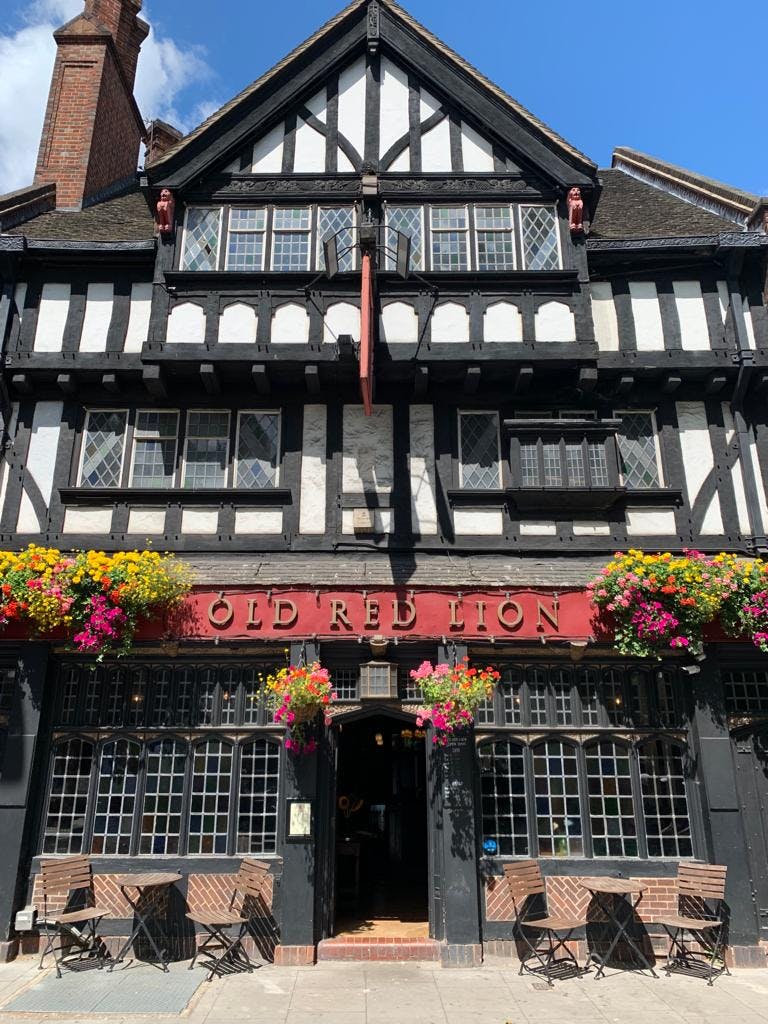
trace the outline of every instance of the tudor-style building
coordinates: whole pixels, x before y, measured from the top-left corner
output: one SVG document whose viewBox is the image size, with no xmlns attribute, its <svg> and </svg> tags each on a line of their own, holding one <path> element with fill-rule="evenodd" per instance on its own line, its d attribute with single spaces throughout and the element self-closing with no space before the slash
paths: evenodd
<svg viewBox="0 0 768 1024">
<path fill-rule="evenodd" d="M 704 662 L 629 663 L 594 637 L 585 585 L 616 548 L 768 551 L 768 319 L 763 302 L 768 244 L 762 200 L 628 149 L 616 149 L 612 168 L 601 170 L 389 0 L 357 0 L 184 139 L 159 121 L 145 129 L 131 93 L 144 26 L 140 0 L 85 0 L 84 13 L 56 33 L 58 53 L 34 185 L 0 200 L 3 459 L 0 469 L 0 530 L 4 547 L 155 548 L 183 553 L 198 574 L 191 626 L 173 640 L 145 638 L 121 663 L 86 663 L 57 642 L 3 640 L 0 703 L 5 714 L 0 785 L 0 927 L 12 951 L 14 912 L 35 898 L 40 858 L 84 851 L 93 857 L 100 898 L 113 901 L 112 933 L 127 934 L 127 910 L 110 879 L 153 858 L 179 869 L 186 902 L 205 905 L 245 854 L 272 860 L 278 963 L 351 955 L 344 937 L 360 918 L 408 922 L 422 955 L 461 965 L 510 948 L 510 909 L 500 877 L 505 858 L 537 856 L 551 879 L 550 906 L 572 907 L 578 875 L 621 872 L 646 882 L 645 919 L 670 909 L 678 860 L 691 857 L 729 865 L 730 941 L 737 963 L 763 964 L 768 928 L 766 773 L 768 664 L 751 646 L 711 642 Z M 471 733 L 434 752 L 414 720 L 420 695 L 408 672 L 422 661 L 463 657 L 499 666 L 502 682 Z M 260 676 L 285 658 L 320 658 L 331 670 L 340 699 L 317 755 L 289 757 L 265 708 Z M 134 175 L 141 139 L 149 145 L 145 169 Z M 183 913 L 168 919 L 183 940 Z"/>
</svg>

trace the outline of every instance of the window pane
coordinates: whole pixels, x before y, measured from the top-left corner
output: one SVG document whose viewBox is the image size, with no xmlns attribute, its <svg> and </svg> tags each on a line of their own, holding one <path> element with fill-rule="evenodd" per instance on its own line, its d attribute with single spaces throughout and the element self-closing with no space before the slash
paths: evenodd
<svg viewBox="0 0 768 1024">
<path fill-rule="evenodd" d="M 231 216 L 227 247 L 227 270 L 256 271 L 263 269 L 265 231 L 264 230 L 264 211 L 240 210 L 231 210 Z M 250 224 L 251 228 L 246 227 Z"/>
<path fill-rule="evenodd" d="M 387 207 L 387 223 L 390 230 L 388 237 L 388 248 L 396 253 L 397 247 L 397 237 L 394 231 L 399 231 L 411 238 L 411 244 L 409 268 L 417 270 L 422 268 L 423 247 L 422 234 L 422 207 Z M 389 254 L 387 258 L 387 270 L 394 270 L 396 266 L 395 255 Z"/>
<path fill-rule="evenodd" d="M 467 241 L 465 233 L 453 232 L 432 232 L 432 270 L 437 271 L 462 271 L 468 269 L 467 254 Z"/>
<path fill-rule="evenodd" d="M 323 242 L 327 239 L 340 232 L 337 237 L 337 244 L 339 253 L 352 246 L 354 241 L 353 225 L 354 221 L 354 214 L 352 208 L 321 208 L 318 213 L 318 269 L 325 269 Z M 339 258 L 339 270 L 343 272 L 353 271 L 355 262 L 355 251 L 351 249 Z"/>
<path fill-rule="evenodd" d="M 517 725 L 522 723 L 522 686 L 520 669 L 508 667 L 502 670 L 502 679 L 501 683 L 504 708 L 504 719 L 506 725 Z"/>
<path fill-rule="evenodd" d="M 173 485 L 175 467 L 176 445 L 178 430 L 178 413 L 147 410 L 137 411 L 134 444 L 132 475 L 132 485 L 139 487 L 169 487 Z"/>
<path fill-rule="evenodd" d="M 535 747 L 533 760 L 539 856 L 559 857 L 568 856 L 584 856 L 576 749 L 568 744 L 551 741 Z"/>
<path fill-rule="evenodd" d="M 287 272 L 308 270 L 309 260 L 309 234 L 275 232 L 273 236 L 273 270 Z"/>
<path fill-rule="evenodd" d="M 310 226 L 310 213 L 309 208 L 276 208 L 274 212 L 274 221 L 273 225 L 275 230 L 308 230 Z"/>
<path fill-rule="evenodd" d="M 79 686 L 80 672 L 78 667 L 73 666 L 65 669 L 62 673 L 61 684 L 62 688 L 61 703 L 61 708 L 58 721 L 63 725 L 71 725 L 76 722 L 79 703 Z"/>
<path fill-rule="evenodd" d="M 461 413 L 460 418 L 461 442 L 461 486 L 468 488 L 500 488 L 500 480 L 497 418 L 495 414 L 479 413 Z"/>
<path fill-rule="evenodd" d="M 550 487 L 562 487 L 562 469 L 559 444 L 556 443 L 552 444 L 543 444 L 542 448 L 543 452 L 544 474 L 544 485 Z"/>
<path fill-rule="evenodd" d="M 194 271 L 212 271 L 218 269 L 218 253 L 221 215 L 219 209 L 188 208 L 184 237 L 184 252 L 182 260 L 182 269 Z"/>
<path fill-rule="evenodd" d="M 337 695 L 339 700 L 354 700 L 358 698 L 359 692 L 359 681 L 360 673 L 357 665 L 336 665 L 331 667 L 331 677 L 333 681 L 333 688 Z"/>
<path fill-rule="evenodd" d="M 586 486 L 586 481 L 583 450 L 581 444 L 566 444 L 566 462 L 569 487 L 582 487 Z"/>
<path fill-rule="evenodd" d="M 552 682 L 555 705 L 556 721 L 558 725 L 568 725 L 573 724 L 572 685 L 571 672 L 567 669 L 552 669 Z"/>
<path fill-rule="evenodd" d="M 520 448 L 521 458 L 522 486 L 539 486 L 540 480 L 538 457 L 538 446 L 535 444 L 521 444 Z"/>
<path fill-rule="evenodd" d="M 433 207 L 431 210 L 431 222 L 433 230 L 464 230 L 467 226 L 467 216 L 465 208 L 461 207 Z"/>
<path fill-rule="evenodd" d="M 768 674 L 765 670 L 751 671 L 736 671 L 731 670 L 721 673 L 724 685 L 726 709 L 731 713 L 768 713 Z"/>
<path fill-rule="evenodd" d="M 586 749 L 586 760 L 591 828 L 593 840 L 593 852 L 596 857 L 639 856 L 633 800 L 629 748 L 610 741 L 603 741 Z"/>
<path fill-rule="evenodd" d="M 182 809 L 186 763 L 186 744 L 173 739 L 165 739 L 149 744 L 146 751 L 146 783 L 141 823 L 139 850 L 141 854 L 163 855 L 179 853 Z"/>
<path fill-rule="evenodd" d="M 250 412 L 240 414 L 239 419 L 236 486 L 244 488 L 275 487 L 278 479 L 278 452 L 280 421 L 279 414 Z"/>
<path fill-rule="evenodd" d="M 682 749 L 666 740 L 655 740 L 643 745 L 639 751 L 640 770 L 643 800 L 643 805 L 649 857 L 692 857 L 693 853 Z"/>
<path fill-rule="evenodd" d="M 243 682 L 244 692 L 244 705 L 243 720 L 245 724 L 258 724 L 261 687 L 261 680 L 259 670 L 254 668 L 245 669 Z"/>
<path fill-rule="evenodd" d="M 559 270 L 558 238 L 557 233 L 557 220 L 554 210 L 548 207 L 522 207 L 522 222 L 523 244 L 526 268 L 530 270 Z"/>
<path fill-rule="evenodd" d="M 594 487 L 607 487 L 609 484 L 607 462 L 605 445 L 601 443 L 589 443 L 588 448 L 589 468 L 591 484 Z"/>
<path fill-rule="evenodd" d="M 515 266 L 511 208 L 507 207 L 475 207 L 475 224 L 477 233 L 478 269 L 490 271 L 513 270 Z"/>
<path fill-rule="evenodd" d="M 228 817 L 232 772 L 232 746 L 218 740 L 212 739 L 195 747 L 193 762 L 192 789 L 188 825 L 189 844 L 188 853 L 193 854 L 227 854 Z"/>
<path fill-rule="evenodd" d="M 136 798 L 140 748 L 138 744 L 121 739 L 106 743 L 102 749 L 100 761 L 91 852 L 98 855 L 129 854 Z"/>
<path fill-rule="evenodd" d="M 237 852 L 245 854 L 265 854 L 274 853 L 276 849 L 278 789 L 279 785 L 279 745 L 274 742 L 260 740 L 242 747 L 240 771 L 240 786 L 238 806 Z"/>
<path fill-rule="evenodd" d="M 230 223 L 229 227 L 230 231 L 264 231 L 266 226 L 266 214 L 264 208 L 232 208 L 230 212 Z"/>
<path fill-rule="evenodd" d="M 156 668 L 153 674 L 152 697 L 150 716 L 150 726 L 167 726 L 172 724 L 171 686 L 172 682 L 172 672 L 170 667 Z"/>
<path fill-rule="evenodd" d="M 91 411 L 88 416 L 84 445 L 80 485 L 86 487 L 111 487 L 120 485 L 124 441 L 127 419 L 127 411 Z"/>
<path fill-rule="evenodd" d="M 660 486 L 660 479 L 652 417 L 648 412 L 620 413 L 622 424 L 618 438 L 622 472 L 626 486 L 630 488 L 651 488 Z"/>
<path fill-rule="evenodd" d="M 43 853 L 58 854 L 81 854 L 84 833 L 93 754 L 93 744 L 78 738 L 74 738 L 64 743 L 58 744 L 54 749 L 52 773 L 44 826 Z"/>
<path fill-rule="evenodd" d="M 481 747 L 479 753 L 481 788 L 483 840 L 491 839 L 496 841 L 498 856 L 527 856 L 529 852 L 526 804 L 524 756 L 522 747 L 508 742 L 500 742 L 489 746 Z"/>
<path fill-rule="evenodd" d="M 190 411 L 188 415 L 186 454 L 184 472 L 184 488 L 224 487 L 226 483 L 228 456 L 229 422 L 229 413 L 217 411 Z"/>
</svg>

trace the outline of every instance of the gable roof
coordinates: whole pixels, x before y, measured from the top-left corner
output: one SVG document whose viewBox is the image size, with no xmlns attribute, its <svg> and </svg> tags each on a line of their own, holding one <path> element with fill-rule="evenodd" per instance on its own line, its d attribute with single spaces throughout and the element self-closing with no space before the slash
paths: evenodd
<svg viewBox="0 0 768 1024">
<path fill-rule="evenodd" d="M 154 221 L 146 202 L 137 185 L 133 185 L 130 189 L 120 195 L 77 211 L 61 211 L 51 210 L 41 213 L 10 229 L 5 234 L 22 235 L 29 239 L 52 241 L 112 242 L 153 240 L 154 236 Z"/>
</svg>

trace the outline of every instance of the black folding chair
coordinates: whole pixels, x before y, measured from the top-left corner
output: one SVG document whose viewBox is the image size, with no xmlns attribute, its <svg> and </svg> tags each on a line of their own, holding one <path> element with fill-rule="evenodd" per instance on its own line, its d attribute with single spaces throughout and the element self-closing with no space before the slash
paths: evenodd
<svg viewBox="0 0 768 1024">
<path fill-rule="evenodd" d="M 582 970 L 567 945 L 571 938 L 573 931 L 585 924 L 584 920 L 575 916 L 548 916 L 546 896 L 546 886 L 537 861 L 530 860 L 504 864 L 504 872 L 514 907 L 516 933 L 523 945 L 520 955 L 520 976 L 524 972 L 545 977 L 549 986 L 554 986 L 553 978 L 582 977 Z M 528 965 L 530 960 L 536 960 L 537 966 Z M 564 955 L 557 956 L 561 949 Z"/>
<path fill-rule="evenodd" d="M 268 864 L 250 859 L 244 859 L 235 880 L 235 885 L 228 905 L 211 911 L 203 910 L 186 913 L 187 918 L 207 931 L 208 935 L 198 947 L 189 968 L 193 969 L 197 960 L 202 958 L 209 972 L 207 980 L 211 981 L 213 977 L 244 970 L 250 973 L 254 967 L 244 945 L 244 940 L 251 928 L 254 919 L 269 914 L 265 898 L 265 889 L 269 868 Z"/>
<path fill-rule="evenodd" d="M 47 941 L 40 960 L 39 969 L 43 969 L 45 957 L 50 953 L 54 955 L 57 977 L 61 978 L 61 968 L 80 969 L 96 964 L 100 970 L 109 958 L 109 953 L 98 933 L 98 927 L 103 917 L 108 913 L 107 909 L 93 906 L 92 872 L 89 859 L 83 855 L 41 862 L 40 880 L 43 896 L 43 918 L 38 920 L 38 928 Z M 50 897 L 66 896 L 65 908 L 60 912 L 51 910 L 49 906 Z"/>
<path fill-rule="evenodd" d="M 683 862 L 678 865 L 677 887 L 678 891 L 678 914 L 658 919 L 654 923 L 663 926 L 670 940 L 665 973 L 669 976 L 676 971 L 706 978 L 709 986 L 722 973 L 730 974 L 725 959 L 726 908 L 725 903 L 726 866 Z"/>
</svg>

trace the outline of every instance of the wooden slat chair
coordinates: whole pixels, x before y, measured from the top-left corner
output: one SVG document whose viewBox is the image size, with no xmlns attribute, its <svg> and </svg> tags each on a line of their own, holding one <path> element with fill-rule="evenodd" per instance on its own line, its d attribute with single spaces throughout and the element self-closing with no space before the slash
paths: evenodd
<svg viewBox="0 0 768 1024">
<path fill-rule="evenodd" d="M 43 918 L 38 920 L 38 928 L 48 938 L 40 960 L 39 969 L 43 969 L 45 957 L 50 953 L 54 955 L 57 977 L 61 978 L 61 968 L 76 969 L 91 965 L 95 959 L 100 970 L 110 955 L 98 933 L 98 927 L 102 919 L 109 911 L 105 908 L 89 905 L 93 899 L 91 860 L 84 856 L 74 856 L 40 863 L 40 881 L 43 897 Z M 66 904 L 61 912 L 49 909 L 50 897 L 66 895 Z M 63 940 L 57 945 L 57 939 Z"/>
<path fill-rule="evenodd" d="M 583 973 L 576 959 L 566 945 L 574 930 L 585 925 L 585 920 L 575 916 L 548 916 L 545 881 L 542 877 L 539 864 L 534 860 L 504 864 L 504 873 L 513 903 L 515 918 L 515 931 L 525 945 L 520 955 L 520 976 L 524 971 L 536 975 L 544 975 L 549 986 L 554 986 L 553 978 L 575 976 L 581 978 Z M 537 961 L 538 966 L 529 966 L 529 960 Z M 565 955 L 558 958 L 557 953 L 562 949 Z"/>
<path fill-rule="evenodd" d="M 725 933 L 727 916 L 725 902 L 726 866 L 681 862 L 678 867 L 677 885 L 678 895 L 678 913 L 654 921 L 665 929 L 670 941 L 665 971 L 668 977 L 675 970 L 706 977 L 708 984 L 712 985 L 715 977 L 723 973 L 730 974 L 725 959 Z M 691 948 L 690 942 L 695 942 L 699 948 Z"/>
<path fill-rule="evenodd" d="M 214 976 L 245 970 L 252 972 L 254 966 L 242 942 L 251 928 L 254 919 L 269 913 L 265 897 L 266 884 L 269 873 L 269 864 L 251 859 L 244 859 L 240 866 L 228 906 L 210 910 L 201 910 L 187 913 L 186 917 L 195 924 L 202 926 L 209 934 L 197 949 L 188 969 L 193 969 L 198 958 L 203 958 L 209 971 L 207 980 L 211 981 Z"/>
</svg>

